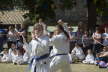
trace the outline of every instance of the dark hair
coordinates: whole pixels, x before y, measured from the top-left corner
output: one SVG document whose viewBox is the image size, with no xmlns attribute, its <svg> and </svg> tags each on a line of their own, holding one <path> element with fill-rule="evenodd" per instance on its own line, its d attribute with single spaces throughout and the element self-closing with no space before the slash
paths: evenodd
<svg viewBox="0 0 108 72">
<path fill-rule="evenodd" d="M 96 30 L 100 30 L 100 28 L 98 27 L 96 27 Z"/>
<path fill-rule="evenodd" d="M 57 27 L 61 30 L 62 30 L 65 35 L 68 39 L 70 39 L 69 35 L 64 29 L 62 25 L 58 24 Z"/>
<path fill-rule="evenodd" d="M 16 45 L 16 42 L 11 42 L 11 46 L 12 44 Z"/>
<path fill-rule="evenodd" d="M 80 46 L 81 48 L 81 44 L 77 42 L 76 41 L 75 46 Z"/>
</svg>

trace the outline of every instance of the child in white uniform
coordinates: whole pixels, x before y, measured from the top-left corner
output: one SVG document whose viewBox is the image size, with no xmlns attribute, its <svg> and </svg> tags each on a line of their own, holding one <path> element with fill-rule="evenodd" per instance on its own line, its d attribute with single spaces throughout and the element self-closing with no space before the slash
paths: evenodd
<svg viewBox="0 0 108 72">
<path fill-rule="evenodd" d="M 11 54 L 12 58 L 12 60 L 13 64 L 22 64 L 23 62 L 23 56 L 21 55 L 19 50 L 15 49 L 16 50 L 13 50 Z"/>
<path fill-rule="evenodd" d="M 48 43 L 49 45 L 49 40 L 48 36 L 44 35 L 43 32 L 43 26 L 40 24 L 36 24 L 34 27 L 33 32 L 34 30 L 32 37 L 33 35 L 33 38 L 29 45 L 26 43 L 25 44 L 26 47 L 25 48 L 26 52 L 28 52 L 30 56 L 31 61 L 30 62 L 30 71 L 28 72 L 49 72 L 49 57 L 48 59 L 49 55 L 49 47 Z"/>
<path fill-rule="evenodd" d="M 73 58 L 77 57 L 79 60 L 83 60 L 85 56 L 83 51 L 81 47 L 76 43 L 74 48 L 71 53 L 72 54 L 72 58 Z"/>
<path fill-rule="evenodd" d="M 16 44 L 17 43 L 12 43 L 11 46 L 10 50 L 9 48 L 9 53 L 11 60 L 13 63 L 14 64 L 22 64 L 23 62 L 23 54 L 22 56 L 20 50 L 17 49 Z"/>
<path fill-rule="evenodd" d="M 3 53 L 3 57 L 1 57 L 1 62 L 6 62 L 6 63 L 11 61 L 9 54 L 7 49 L 4 49 Z"/>
<path fill-rule="evenodd" d="M 95 64 L 95 59 L 90 49 L 87 51 L 88 53 L 85 59 L 85 60 L 82 61 L 83 63 L 88 64 Z"/>
<path fill-rule="evenodd" d="M 66 32 L 62 26 L 63 25 L 58 25 L 57 28 L 57 34 L 50 39 L 51 42 L 53 46 L 53 48 L 50 55 L 51 56 L 50 69 L 51 72 L 57 72 L 60 68 L 61 72 L 71 72 L 70 64 L 69 55 L 68 56 L 69 50 L 69 36 L 67 32 Z"/>
</svg>

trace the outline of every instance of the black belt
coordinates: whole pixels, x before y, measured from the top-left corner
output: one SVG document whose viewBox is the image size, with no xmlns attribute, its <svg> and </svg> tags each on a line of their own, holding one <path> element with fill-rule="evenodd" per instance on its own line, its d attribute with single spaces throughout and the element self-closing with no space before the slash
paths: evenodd
<svg viewBox="0 0 108 72">
<path fill-rule="evenodd" d="M 56 56 L 65 55 L 69 55 L 66 53 L 62 53 L 64 54 L 56 54 L 50 57 L 51 58 L 52 58 Z"/>
</svg>

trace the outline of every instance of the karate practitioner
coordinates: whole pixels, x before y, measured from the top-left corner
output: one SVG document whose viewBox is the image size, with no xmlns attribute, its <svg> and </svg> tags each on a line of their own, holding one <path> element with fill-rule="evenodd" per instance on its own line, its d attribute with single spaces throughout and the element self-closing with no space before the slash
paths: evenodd
<svg viewBox="0 0 108 72">
<path fill-rule="evenodd" d="M 25 46 L 26 53 L 27 51 L 30 55 L 30 66 L 29 64 L 30 68 L 30 71 L 28 72 L 49 72 L 49 49 L 48 45 L 49 39 L 46 35 L 43 34 L 43 26 L 42 25 L 37 23 L 37 25 L 36 23 L 33 30 L 33 34 L 32 37 L 34 37 L 30 43 L 29 46 L 26 42 L 25 44 L 26 48 Z"/>
<path fill-rule="evenodd" d="M 58 72 L 56 71 L 61 70 L 61 72 L 72 72 L 70 68 L 70 62 L 68 52 L 69 54 L 69 36 L 67 32 L 66 32 L 62 26 L 63 25 L 57 25 L 57 28 L 56 33 L 50 40 L 51 44 L 52 42 L 53 48 L 50 55 L 51 56 L 50 59 L 51 57 L 50 68 L 50 72 Z"/>
</svg>

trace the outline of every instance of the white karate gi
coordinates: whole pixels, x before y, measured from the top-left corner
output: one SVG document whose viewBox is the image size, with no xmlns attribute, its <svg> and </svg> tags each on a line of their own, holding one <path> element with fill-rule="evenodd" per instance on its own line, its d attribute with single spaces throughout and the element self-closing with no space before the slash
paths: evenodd
<svg viewBox="0 0 108 72">
<path fill-rule="evenodd" d="M 79 59 L 83 60 L 85 56 L 83 51 L 82 48 L 78 48 L 76 47 L 72 50 L 71 54 L 72 52 L 72 56 L 75 56 Z"/>
<path fill-rule="evenodd" d="M 93 55 L 94 54 L 88 54 L 85 59 L 84 61 L 83 59 L 83 63 L 91 64 L 95 64 L 95 59 Z"/>
<path fill-rule="evenodd" d="M 10 62 L 11 60 L 9 54 L 3 54 L 3 57 L 1 57 L 1 62 Z"/>
<path fill-rule="evenodd" d="M 23 59 L 24 63 L 28 63 L 30 57 L 29 56 L 27 52 L 25 52 L 23 56 Z"/>
<path fill-rule="evenodd" d="M 17 53 L 16 56 L 12 51 L 11 54 L 11 59 L 14 65 L 15 63 L 17 64 L 21 64 L 25 61 L 23 61 L 23 56 L 21 54 L 20 57 Z"/>
<path fill-rule="evenodd" d="M 69 55 L 68 56 L 69 50 L 69 40 L 68 42 L 66 35 L 65 37 L 64 33 L 60 33 L 60 34 L 55 36 L 50 40 L 53 46 L 53 49 L 50 55 L 52 58 L 51 57 L 50 67 L 50 71 L 53 72 L 57 72 L 60 68 L 62 71 L 60 72 L 71 72 L 70 64 Z"/>
<path fill-rule="evenodd" d="M 49 72 L 49 58 L 48 57 L 41 59 L 37 61 L 35 57 L 39 57 L 49 53 L 49 47 L 48 46 L 49 42 L 49 38 L 48 37 L 43 35 L 43 36 L 40 37 L 35 40 L 32 40 L 29 45 L 25 44 L 27 47 L 25 47 L 26 52 L 28 52 L 30 56 L 31 59 L 30 64 L 30 71 L 28 72 Z"/>
</svg>

